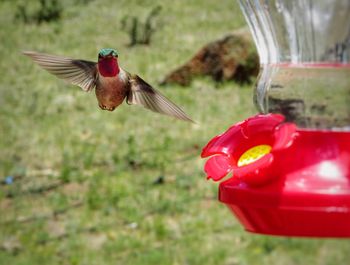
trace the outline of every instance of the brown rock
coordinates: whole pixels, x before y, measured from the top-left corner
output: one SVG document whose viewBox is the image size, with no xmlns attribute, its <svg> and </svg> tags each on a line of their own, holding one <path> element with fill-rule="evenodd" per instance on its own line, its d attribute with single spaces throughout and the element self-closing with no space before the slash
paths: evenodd
<svg viewBox="0 0 350 265">
<path fill-rule="evenodd" d="M 192 59 L 169 74 L 166 77 L 160 84 L 164 84 L 175 83 L 187 87 L 195 76 L 211 76 L 216 81 L 233 80 L 240 83 L 250 82 L 252 77 L 257 76 L 259 69 L 259 61 L 251 35 L 248 29 L 243 29 L 233 32 L 218 40 L 212 42 L 200 49 Z"/>
</svg>

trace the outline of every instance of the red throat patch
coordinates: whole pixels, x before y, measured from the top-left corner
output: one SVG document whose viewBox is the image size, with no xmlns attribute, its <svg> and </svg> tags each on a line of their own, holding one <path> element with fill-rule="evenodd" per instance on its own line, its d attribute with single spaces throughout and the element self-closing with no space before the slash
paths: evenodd
<svg viewBox="0 0 350 265">
<path fill-rule="evenodd" d="M 99 60 L 98 63 L 98 69 L 100 74 L 105 77 L 113 77 L 117 75 L 120 71 L 117 60 L 115 57 L 110 57 L 112 58 L 104 58 Z"/>
</svg>

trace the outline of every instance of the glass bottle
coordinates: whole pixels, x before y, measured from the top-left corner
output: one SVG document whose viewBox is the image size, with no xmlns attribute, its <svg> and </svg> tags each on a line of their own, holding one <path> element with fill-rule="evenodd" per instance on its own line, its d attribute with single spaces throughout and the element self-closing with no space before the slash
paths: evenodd
<svg viewBox="0 0 350 265">
<path fill-rule="evenodd" d="M 296 123 L 299 128 L 312 129 L 350 130 L 350 0 L 239 0 L 239 2 L 254 38 L 260 58 L 260 72 L 256 86 L 254 100 L 259 111 L 263 113 L 282 113 L 288 121 Z"/>
</svg>

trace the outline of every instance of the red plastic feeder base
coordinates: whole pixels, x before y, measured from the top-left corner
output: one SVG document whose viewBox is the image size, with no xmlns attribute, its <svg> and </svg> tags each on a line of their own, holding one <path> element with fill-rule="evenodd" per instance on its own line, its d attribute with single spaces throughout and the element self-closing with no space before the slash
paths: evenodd
<svg viewBox="0 0 350 265">
<path fill-rule="evenodd" d="M 283 123 L 283 116 L 273 114 L 256 116 L 233 126 L 223 134 L 216 137 L 203 149 L 202 157 L 212 156 L 204 166 L 209 179 L 219 180 L 226 176 L 230 171 L 234 176 L 219 185 L 219 200 L 225 203 L 242 224 L 247 231 L 264 234 L 290 236 L 323 237 L 350 237 L 350 132 L 297 130 L 291 123 Z"/>
<path fill-rule="evenodd" d="M 256 233 L 273 235 L 288 236 L 321 237 L 350 237 L 350 212 L 349 203 L 350 195 L 342 196 L 338 200 L 334 200 L 334 195 L 317 195 L 308 193 L 300 195 L 296 194 L 290 194 L 290 199 L 295 201 L 295 205 L 285 206 L 281 198 L 287 196 L 286 194 L 265 194 L 258 189 L 248 188 L 242 188 L 239 183 L 225 182 L 220 184 L 219 191 L 219 200 L 227 205 L 247 231 Z M 333 201 L 334 205 L 330 206 L 320 207 L 304 206 L 301 200 L 307 200 L 312 197 L 320 203 L 322 201 L 329 203 Z M 264 196 L 268 196 L 272 200 L 276 201 L 273 203 L 269 203 Z M 249 199 L 244 201 L 247 196 Z M 335 205 L 341 205 L 343 206 L 333 206 Z"/>
</svg>

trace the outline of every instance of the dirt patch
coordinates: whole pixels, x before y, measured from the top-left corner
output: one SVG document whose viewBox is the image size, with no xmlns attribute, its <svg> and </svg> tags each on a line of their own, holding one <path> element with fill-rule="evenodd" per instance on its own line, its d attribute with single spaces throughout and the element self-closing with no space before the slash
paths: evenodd
<svg viewBox="0 0 350 265">
<path fill-rule="evenodd" d="M 84 194 L 87 192 L 88 188 L 88 186 L 84 183 L 72 182 L 65 185 L 64 186 L 62 190 L 65 195 L 75 195 Z"/>
<path fill-rule="evenodd" d="M 187 62 L 167 75 L 161 83 L 163 85 L 173 83 L 185 86 L 189 85 L 194 77 L 199 76 L 211 76 L 216 81 L 233 80 L 239 83 L 249 83 L 252 77 L 256 77 L 259 70 L 259 59 L 250 33 L 248 29 L 241 29 L 225 36 L 218 40 L 212 42 L 206 45 L 202 48 Z"/>
</svg>

